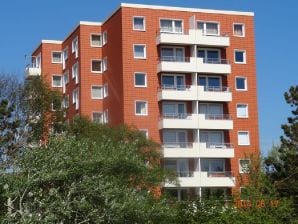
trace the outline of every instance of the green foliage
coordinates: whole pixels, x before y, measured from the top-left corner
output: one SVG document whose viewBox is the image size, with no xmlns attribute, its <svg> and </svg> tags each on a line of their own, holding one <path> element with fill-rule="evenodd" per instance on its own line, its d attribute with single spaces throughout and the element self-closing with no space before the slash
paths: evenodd
<svg viewBox="0 0 298 224">
<path fill-rule="evenodd" d="M 271 152 L 265 161 L 268 175 L 276 187 L 278 191 L 281 196 L 290 197 L 294 197 L 294 201 L 296 206 L 296 214 L 298 211 L 298 151 L 298 86 L 291 86 L 289 91 L 284 94 L 286 102 L 294 109 L 291 112 L 293 116 L 288 118 L 288 123 L 281 126 L 285 135 L 281 137 L 281 146 L 274 146 Z"/>
<path fill-rule="evenodd" d="M 3 183 L 7 184 L 8 188 L 5 192 L 5 197 L 12 200 L 10 208 L 12 212 L 4 214 L 3 223 L 78 223 L 82 222 L 91 223 L 157 223 L 174 222 L 174 215 L 169 206 L 163 198 L 158 198 L 154 195 L 155 187 L 158 187 L 165 177 L 163 170 L 159 167 L 157 162 L 151 161 L 149 166 L 144 162 L 154 158 L 158 158 L 158 153 L 155 153 L 157 145 L 149 141 L 141 134 L 125 127 L 111 129 L 107 127 L 89 123 L 85 120 L 78 120 L 71 127 L 70 134 L 50 139 L 49 144 L 45 146 L 26 150 L 15 162 L 14 166 L 18 168 L 18 172 L 2 176 Z M 80 132 L 83 123 L 86 129 Z"/>
</svg>

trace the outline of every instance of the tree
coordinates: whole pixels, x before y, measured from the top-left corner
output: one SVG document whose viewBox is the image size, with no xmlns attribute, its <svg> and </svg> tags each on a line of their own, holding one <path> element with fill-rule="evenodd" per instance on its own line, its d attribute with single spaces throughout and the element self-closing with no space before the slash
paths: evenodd
<svg viewBox="0 0 298 224">
<path fill-rule="evenodd" d="M 157 162 L 160 156 L 157 150 L 158 145 L 146 139 L 141 133 L 126 127 L 110 128 L 78 119 L 71 126 L 67 134 L 50 138 L 48 144 L 27 150 L 16 159 L 14 166 L 19 168 L 14 174 L 1 176 L 5 180 L 0 188 L 5 189 L 5 198 L 12 198 L 9 205 L 4 201 L 10 210 L 3 215 L 3 223 L 167 223 L 174 223 L 174 216 L 171 208 L 162 197 L 157 197 L 156 190 L 167 176 Z"/>
<path fill-rule="evenodd" d="M 273 147 L 271 154 L 267 157 L 265 161 L 267 168 L 267 173 L 271 180 L 277 188 L 277 189 L 281 196 L 290 197 L 294 197 L 294 202 L 296 206 L 296 212 L 298 212 L 298 151 L 298 85 L 290 87 L 289 91 L 284 94 L 285 100 L 293 109 L 291 112 L 292 116 L 288 118 L 288 123 L 282 125 L 282 127 L 284 134 L 281 138 L 281 145 Z"/>
</svg>

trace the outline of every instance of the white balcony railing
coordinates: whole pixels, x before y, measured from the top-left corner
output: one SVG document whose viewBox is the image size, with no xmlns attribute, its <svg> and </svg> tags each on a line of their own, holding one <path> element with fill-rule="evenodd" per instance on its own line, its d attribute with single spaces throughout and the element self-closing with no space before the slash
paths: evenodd
<svg viewBox="0 0 298 224">
<path fill-rule="evenodd" d="M 40 76 L 41 74 L 41 68 L 36 66 L 37 65 L 31 64 L 30 64 L 26 66 L 25 70 L 25 74 L 26 78 L 28 78 L 34 76 Z"/>
</svg>

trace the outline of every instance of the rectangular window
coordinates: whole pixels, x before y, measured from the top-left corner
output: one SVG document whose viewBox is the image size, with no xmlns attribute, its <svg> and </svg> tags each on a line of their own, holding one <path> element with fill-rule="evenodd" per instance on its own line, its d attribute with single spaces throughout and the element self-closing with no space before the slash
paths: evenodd
<svg viewBox="0 0 298 224">
<path fill-rule="evenodd" d="M 182 74 L 163 74 L 161 78 L 161 84 L 163 89 L 169 89 L 182 90 L 186 90 L 185 80 L 185 76 Z"/>
<path fill-rule="evenodd" d="M 135 104 L 135 114 L 137 115 L 141 115 L 145 116 L 148 115 L 147 102 L 145 101 L 136 101 Z"/>
<path fill-rule="evenodd" d="M 250 159 L 240 159 L 239 162 L 239 173 L 249 173 L 250 163 Z"/>
<path fill-rule="evenodd" d="M 245 29 L 244 24 L 236 23 L 234 23 L 233 26 L 233 32 L 234 36 L 243 37 L 245 36 Z"/>
<path fill-rule="evenodd" d="M 62 54 L 63 59 L 62 63 L 63 67 L 64 70 L 66 67 L 66 61 L 68 58 L 68 48 L 67 47 L 63 50 L 63 54 L 62 52 L 63 56 Z"/>
<path fill-rule="evenodd" d="M 53 51 L 52 54 L 52 63 L 62 63 L 62 52 L 60 51 Z"/>
<path fill-rule="evenodd" d="M 162 47 L 161 50 L 161 60 L 164 61 L 175 61 L 182 62 L 186 61 L 185 54 L 185 49 L 182 47 Z"/>
<path fill-rule="evenodd" d="M 146 57 L 146 46 L 142 44 L 135 44 L 134 47 L 134 58 L 139 59 L 145 59 Z"/>
<path fill-rule="evenodd" d="M 236 90 L 241 91 L 246 91 L 247 89 L 247 78 L 245 77 L 236 77 Z"/>
<path fill-rule="evenodd" d="M 91 98 L 94 99 L 102 99 L 103 97 L 103 87 L 101 86 L 92 86 L 91 89 Z"/>
<path fill-rule="evenodd" d="M 96 73 L 101 73 L 102 71 L 102 60 L 95 59 L 91 61 L 91 72 Z"/>
<path fill-rule="evenodd" d="M 245 64 L 246 62 L 246 51 L 244 50 L 235 50 L 234 53 L 234 59 L 235 63 L 241 64 Z"/>
<path fill-rule="evenodd" d="M 52 87 L 62 87 L 62 76 L 60 75 L 53 75 L 52 78 Z"/>
<path fill-rule="evenodd" d="M 72 78 L 76 79 L 75 80 L 75 83 L 78 84 L 79 80 L 79 74 L 78 63 L 75 63 L 72 67 Z"/>
<path fill-rule="evenodd" d="M 135 74 L 134 72 L 135 83 L 135 87 L 145 87 L 147 86 L 146 79 L 146 73 L 136 72 Z"/>
<path fill-rule="evenodd" d="M 104 84 L 103 91 L 103 98 L 109 97 L 108 96 L 108 84 L 106 84 L 108 83 Z"/>
<path fill-rule="evenodd" d="M 102 45 L 102 38 L 101 34 L 91 34 L 90 41 L 90 46 L 93 47 L 101 47 Z"/>
<path fill-rule="evenodd" d="M 103 114 L 103 123 L 107 124 L 109 121 L 108 110 L 105 110 Z"/>
<path fill-rule="evenodd" d="M 75 104 L 76 111 L 78 108 L 79 110 L 79 92 L 78 88 L 77 88 L 73 90 L 72 95 L 72 103 Z"/>
<path fill-rule="evenodd" d="M 238 134 L 238 145 L 250 145 L 249 132 L 247 131 L 239 131 Z"/>
<path fill-rule="evenodd" d="M 148 130 L 146 129 L 139 129 L 140 132 L 147 138 L 148 138 Z"/>
<path fill-rule="evenodd" d="M 246 104 L 237 104 L 237 117 L 240 118 L 248 118 L 248 105 Z"/>
<path fill-rule="evenodd" d="M 136 16 L 134 17 L 133 18 L 133 30 L 140 31 L 145 31 L 145 18 L 140 16 Z"/>
<path fill-rule="evenodd" d="M 78 37 L 75 37 L 72 42 L 72 53 L 75 53 L 75 58 L 79 57 L 78 56 Z"/>
<path fill-rule="evenodd" d="M 182 33 L 183 31 L 182 24 L 182 20 L 163 19 L 161 19 L 160 22 L 160 32 L 177 33 Z"/>
<path fill-rule="evenodd" d="M 104 31 L 103 34 L 103 45 L 107 44 L 108 38 L 107 31 Z"/>
<path fill-rule="evenodd" d="M 63 108 L 69 108 L 69 95 L 65 95 L 63 98 Z"/>
<path fill-rule="evenodd" d="M 203 59 L 203 63 L 209 63 L 214 64 L 227 63 L 227 61 L 225 60 L 221 60 L 221 56 L 220 49 L 204 49 L 198 48 L 197 51 L 197 57 Z"/>
<path fill-rule="evenodd" d="M 69 74 L 68 69 L 65 73 L 64 71 L 63 77 L 63 81 L 64 85 L 67 85 L 69 82 Z"/>
<path fill-rule="evenodd" d="M 93 112 L 92 115 L 92 121 L 96 123 L 103 123 L 103 113 L 101 112 Z"/>
<path fill-rule="evenodd" d="M 103 71 L 107 71 L 108 67 L 108 60 L 106 56 L 103 60 Z"/>
<path fill-rule="evenodd" d="M 198 21 L 197 23 L 197 27 L 199 31 L 201 31 L 203 35 L 218 36 L 220 35 L 219 23 L 215 22 L 210 22 Z"/>
</svg>

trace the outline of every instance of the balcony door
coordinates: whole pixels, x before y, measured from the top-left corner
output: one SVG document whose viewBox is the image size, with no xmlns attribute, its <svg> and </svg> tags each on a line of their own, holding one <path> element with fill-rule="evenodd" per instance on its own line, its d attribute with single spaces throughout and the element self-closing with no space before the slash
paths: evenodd
<svg viewBox="0 0 298 224">
<path fill-rule="evenodd" d="M 185 103 L 163 103 L 163 115 L 166 116 L 171 116 L 175 117 L 179 116 L 185 116 L 186 112 L 186 107 Z"/>
<path fill-rule="evenodd" d="M 175 47 L 176 48 L 170 47 L 162 47 L 161 50 L 161 59 L 164 61 L 176 61 L 180 62 L 184 61 L 184 48 L 180 47 L 179 48 Z"/>
<path fill-rule="evenodd" d="M 215 64 L 220 63 L 220 50 L 218 49 L 204 49 L 198 48 L 197 53 L 197 57 L 199 58 L 203 58 L 203 62 L 206 63 L 213 63 Z"/>
<path fill-rule="evenodd" d="M 199 104 L 199 114 L 212 115 L 222 115 L 223 113 L 223 105 L 221 104 Z"/>
<path fill-rule="evenodd" d="M 221 85 L 222 81 L 221 82 L 221 77 L 211 76 L 198 76 L 198 85 L 200 86 L 204 86 L 205 88 L 205 90 L 209 90 L 214 91 L 219 90 L 221 89 Z"/>
<path fill-rule="evenodd" d="M 225 170 L 225 160 L 223 159 L 202 159 L 201 162 L 201 171 L 206 172 L 215 173 L 220 172 L 224 172 Z"/>
<path fill-rule="evenodd" d="M 185 148 L 187 145 L 187 135 L 186 131 L 164 131 L 163 134 L 163 142 L 166 147 L 181 148 Z"/>
<path fill-rule="evenodd" d="M 164 89 L 170 89 L 185 90 L 185 76 L 183 75 L 162 75 L 161 80 L 163 90 Z"/>
<path fill-rule="evenodd" d="M 224 140 L 223 136 L 223 132 L 219 131 L 213 131 L 211 132 L 203 131 L 201 132 L 200 133 L 200 143 L 206 143 L 207 148 L 216 148 L 218 145 L 218 147 L 223 144 Z"/>
<path fill-rule="evenodd" d="M 191 176 L 189 174 L 189 166 L 188 159 L 178 159 L 177 162 L 177 172 L 178 172 L 180 177 L 187 177 Z"/>
</svg>

